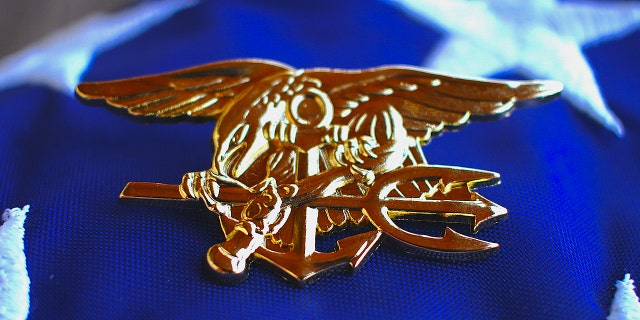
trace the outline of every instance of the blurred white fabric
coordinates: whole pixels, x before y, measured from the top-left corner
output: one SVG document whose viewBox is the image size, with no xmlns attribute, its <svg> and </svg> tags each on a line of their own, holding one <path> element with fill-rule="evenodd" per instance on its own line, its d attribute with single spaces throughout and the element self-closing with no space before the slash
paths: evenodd
<svg viewBox="0 0 640 320">
<path fill-rule="evenodd" d="M 116 46 L 142 33 L 152 26 L 165 20 L 177 12 L 198 3 L 194 0 L 166 0 L 145 2 L 134 7 L 112 14 L 94 14 L 56 32 L 36 43 L 18 52 L 8 56 L 0 61 L 0 90 L 6 89 L 28 83 L 46 85 L 63 92 L 73 95 L 75 86 L 97 53 Z"/>
<path fill-rule="evenodd" d="M 24 222 L 26 218 L 26 213 L 30 210 L 28 205 L 22 208 L 6 209 L 3 213 L 0 220 L 0 319 L 10 319 L 19 320 L 26 319 L 29 308 L 29 289 L 30 281 L 27 272 L 23 238 L 25 233 Z"/>
<path fill-rule="evenodd" d="M 447 37 L 425 60 L 425 67 L 458 74 L 478 76 L 488 76 L 505 70 L 516 69 L 529 77 L 551 79 L 563 82 L 565 86 L 564 96 L 576 108 L 594 119 L 619 136 L 625 135 L 623 125 L 605 103 L 591 67 L 580 48 L 616 37 L 620 37 L 640 26 L 640 4 L 627 2 L 560 2 L 553 0 L 527 1 L 523 0 L 387 0 L 402 8 L 420 20 L 442 30 Z"/>
<path fill-rule="evenodd" d="M 610 313 L 607 319 L 610 320 L 623 320 L 640 319 L 640 303 L 637 296 L 634 291 L 635 287 L 633 284 L 634 281 L 630 278 L 630 274 L 626 274 L 623 280 L 616 281 L 616 292 L 610 308 Z"/>
</svg>

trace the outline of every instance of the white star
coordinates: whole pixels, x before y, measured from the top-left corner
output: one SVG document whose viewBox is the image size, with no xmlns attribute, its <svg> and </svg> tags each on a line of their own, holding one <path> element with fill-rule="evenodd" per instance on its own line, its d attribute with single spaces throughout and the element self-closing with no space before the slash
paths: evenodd
<svg viewBox="0 0 640 320">
<path fill-rule="evenodd" d="M 566 88 L 562 95 L 579 110 L 585 113 L 619 136 L 624 136 L 624 129 L 621 122 L 606 105 L 587 59 L 581 51 L 581 47 L 614 37 L 620 37 L 640 25 L 640 4 L 632 3 L 558 2 L 554 0 L 448 0 L 389 0 L 399 4 L 409 12 L 443 30 L 448 36 L 424 62 L 427 67 L 454 73 L 483 76 L 515 68 L 529 77 L 554 79 L 563 82 Z"/>
<path fill-rule="evenodd" d="M 616 290 L 610 309 L 610 313 L 606 320 L 609 320 L 640 319 L 640 303 L 637 296 L 634 291 L 635 287 L 634 282 L 630 277 L 630 274 L 627 273 L 623 279 L 616 281 Z"/>
<path fill-rule="evenodd" d="M 193 0 L 182 0 L 178 1 L 152 1 L 143 3 L 135 7 L 113 14 L 94 14 L 52 34 L 40 41 L 18 52 L 8 56 L 0 61 L 0 90 L 28 83 L 43 84 L 71 95 L 74 95 L 74 88 L 96 54 L 138 35 L 153 25 L 166 19 L 176 12 L 195 4 Z"/>
<path fill-rule="evenodd" d="M 26 215 L 29 210 L 29 205 L 22 208 L 6 209 L 0 216 L 0 301 L 3 305 L 0 308 L 0 319 L 26 319 L 29 309 L 29 287 L 30 281 L 27 271 L 26 258 L 24 252 L 24 244 L 23 240 L 25 231 L 24 226 Z"/>
</svg>

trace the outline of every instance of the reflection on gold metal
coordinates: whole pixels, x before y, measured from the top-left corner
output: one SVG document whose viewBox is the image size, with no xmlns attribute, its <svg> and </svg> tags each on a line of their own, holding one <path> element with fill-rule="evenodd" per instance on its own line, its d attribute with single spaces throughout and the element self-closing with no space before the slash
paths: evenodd
<svg viewBox="0 0 640 320">
<path fill-rule="evenodd" d="M 414 218 L 450 223 L 467 223 L 473 233 L 506 217 L 506 209 L 480 196 L 473 189 L 499 183 L 499 174 L 480 170 L 427 164 L 422 149 L 434 134 L 463 125 L 476 116 L 486 118 L 508 115 L 521 100 L 538 100 L 558 94 L 563 85 L 552 81 L 497 81 L 458 78 L 404 66 L 388 66 L 364 70 L 311 69 L 298 70 L 276 62 L 261 60 L 234 60 L 214 63 L 163 74 L 107 82 L 81 83 L 76 93 L 84 99 L 101 99 L 134 115 L 157 117 L 188 117 L 218 119 L 213 134 L 214 155 L 211 169 L 185 174 L 180 185 L 132 182 L 122 191 L 121 198 L 173 200 L 183 201 L 201 199 L 209 210 L 218 215 L 227 240 L 210 248 L 206 259 L 216 274 L 229 281 L 241 280 L 247 275 L 248 263 L 253 259 L 265 260 L 302 285 L 327 270 L 348 266 L 355 270 L 365 262 L 384 236 L 394 239 L 411 251 L 459 259 L 469 259 L 498 248 L 497 244 L 476 239 L 446 227 L 442 236 L 431 236 L 410 232 L 395 224 L 393 220 Z M 316 236 L 351 226 L 370 226 L 361 233 L 337 240 L 337 249 L 332 252 L 316 251 Z"/>
</svg>

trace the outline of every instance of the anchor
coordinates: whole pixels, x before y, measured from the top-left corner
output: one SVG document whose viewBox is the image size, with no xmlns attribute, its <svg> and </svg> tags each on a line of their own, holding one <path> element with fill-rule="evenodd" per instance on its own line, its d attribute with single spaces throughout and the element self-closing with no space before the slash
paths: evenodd
<svg viewBox="0 0 640 320">
<path fill-rule="evenodd" d="M 316 194 L 305 194 L 295 193 L 284 199 L 277 210 L 290 209 L 294 237 L 293 248 L 286 248 L 270 245 L 263 235 L 247 232 L 249 228 L 239 227 L 243 222 L 224 214 L 219 215 L 223 231 L 227 237 L 227 241 L 213 246 L 208 250 L 207 259 L 209 264 L 225 282 L 237 282 L 247 277 L 246 261 L 252 255 L 277 267 L 286 276 L 303 286 L 320 274 L 346 266 L 356 272 L 373 252 L 383 238 L 387 236 L 406 246 L 408 251 L 450 258 L 467 259 L 475 253 L 491 253 L 500 245 L 463 235 L 446 226 L 443 237 L 436 237 L 408 232 L 396 225 L 392 219 L 401 219 L 414 215 L 420 215 L 431 219 L 469 224 L 471 233 L 506 218 L 506 209 L 472 192 L 459 192 L 467 197 L 452 199 L 430 199 L 434 194 L 415 199 L 388 196 L 396 186 L 403 183 L 433 182 L 434 193 L 454 194 L 458 191 L 469 191 L 478 187 L 499 184 L 499 175 L 493 172 L 449 166 L 416 165 L 400 168 L 378 176 L 364 196 L 339 195 L 321 196 L 325 192 L 335 193 L 337 189 L 353 182 L 353 178 L 335 171 L 327 173 L 333 176 L 330 184 L 311 185 L 330 180 L 315 177 L 299 182 L 299 186 L 310 185 Z M 318 208 L 362 210 L 375 229 L 338 240 L 336 250 L 332 252 L 320 252 L 316 250 Z M 120 197 L 124 199 L 138 199 L 193 201 L 181 194 L 179 185 L 139 182 L 129 182 L 123 190 Z M 248 206 L 257 194 L 242 188 L 221 185 L 216 201 L 237 206 Z M 237 263 L 227 268 L 221 267 L 230 255 Z"/>
<path fill-rule="evenodd" d="M 217 120 L 212 134 L 213 156 L 211 169 L 185 174 L 180 185 L 131 182 L 122 192 L 122 198 L 183 201 L 200 200 L 219 217 L 227 241 L 210 247 L 207 256 L 208 265 L 224 280 L 235 281 L 246 278 L 249 262 L 258 259 L 274 265 L 288 277 L 303 285 L 320 274 L 345 266 L 357 271 L 384 237 L 391 238 L 412 252 L 456 259 L 470 259 L 495 251 L 499 245 L 461 234 L 448 226 L 441 237 L 409 232 L 399 227 L 393 220 L 415 218 L 440 222 L 469 224 L 471 233 L 506 218 L 506 209 L 473 192 L 475 188 L 499 183 L 499 174 L 486 171 L 428 164 L 421 147 L 443 131 L 458 128 L 477 118 L 493 119 L 510 114 L 521 101 L 530 104 L 558 95 L 563 85 L 553 81 L 511 81 L 460 78 L 409 66 L 384 66 L 361 70 L 328 69 L 324 68 L 299 69 L 274 61 L 254 59 L 239 59 L 217 62 L 170 72 L 128 79 L 80 84 L 75 90 L 80 98 L 101 100 L 132 115 L 170 119 Z M 360 226 L 367 224 L 374 230 L 340 239 L 334 252 L 316 251 L 316 236 L 353 225 Z"/>
</svg>

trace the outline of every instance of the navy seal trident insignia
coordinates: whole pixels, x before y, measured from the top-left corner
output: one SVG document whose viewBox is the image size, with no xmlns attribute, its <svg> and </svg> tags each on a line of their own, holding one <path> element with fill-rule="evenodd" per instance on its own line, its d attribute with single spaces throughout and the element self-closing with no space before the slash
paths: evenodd
<svg viewBox="0 0 640 320">
<path fill-rule="evenodd" d="M 219 217 L 226 241 L 212 246 L 207 253 L 207 263 L 224 282 L 237 282 L 246 279 L 249 261 L 260 259 L 275 266 L 287 276 L 302 285 L 331 269 L 349 267 L 355 271 L 366 261 L 384 237 L 396 240 L 410 251 L 457 259 L 468 259 L 497 250 L 498 244 L 479 240 L 446 227 L 442 237 L 413 233 L 397 225 L 393 220 L 415 218 L 451 223 L 467 223 L 473 233 L 506 217 L 506 209 L 474 192 L 475 188 L 499 184 L 498 173 L 465 168 L 427 164 L 421 147 L 439 132 L 460 127 L 475 118 L 495 118 L 509 114 L 522 101 L 537 102 L 558 94 L 563 86 L 556 81 L 500 81 L 458 78 L 408 66 L 386 66 L 363 70 L 297 69 L 274 61 L 246 59 L 217 62 L 168 73 L 121 80 L 79 84 L 75 92 L 84 99 L 101 99 L 134 115 L 168 118 L 180 117 L 217 119 L 212 138 L 214 153 L 211 169 L 186 173 L 179 185 L 139 182 L 129 182 L 119 196 L 126 198 L 187 201 L 200 199 L 208 209 Z M 338 240 L 335 252 L 316 251 L 316 237 L 349 226 L 369 226 L 363 232 Z"/>
</svg>

